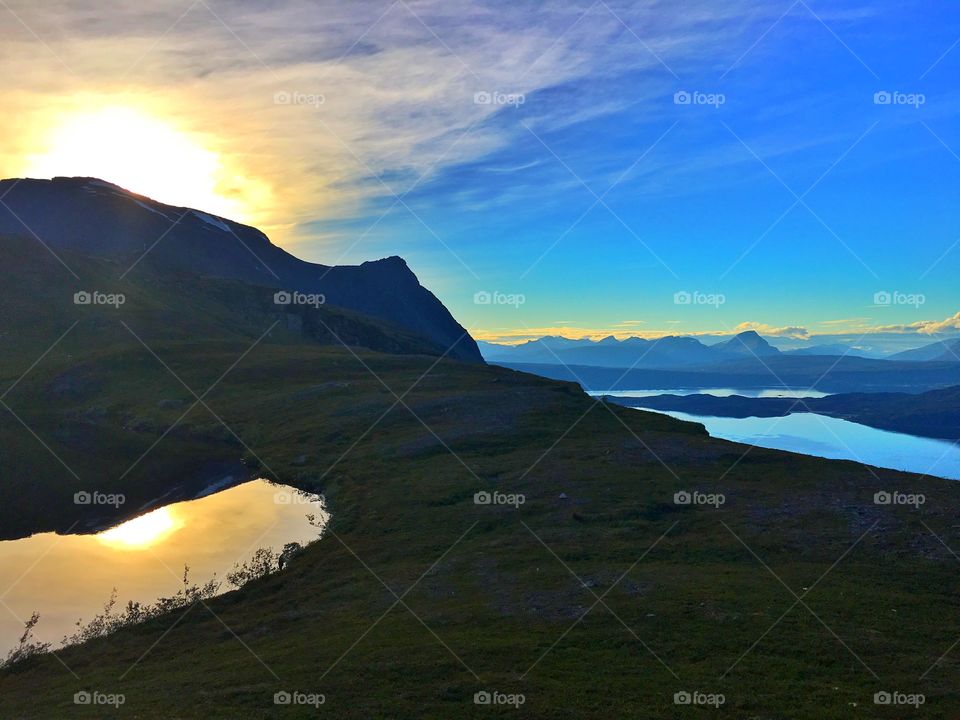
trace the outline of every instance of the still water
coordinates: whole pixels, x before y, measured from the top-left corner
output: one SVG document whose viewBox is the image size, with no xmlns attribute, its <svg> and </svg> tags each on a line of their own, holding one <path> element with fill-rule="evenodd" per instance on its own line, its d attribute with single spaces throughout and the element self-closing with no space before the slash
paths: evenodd
<svg viewBox="0 0 960 720">
<path fill-rule="evenodd" d="M 741 419 L 694 415 L 673 411 L 653 411 L 663 413 L 678 419 L 702 423 L 711 436 L 766 448 L 785 450 L 824 458 L 852 460 L 870 465 L 960 480 L 960 449 L 951 442 L 886 431 L 847 421 L 811 413 L 796 413 L 784 417 L 764 418 L 750 417 Z"/>
<path fill-rule="evenodd" d="M 78 619 L 86 621 L 102 610 L 116 587 L 118 610 L 130 600 L 152 603 L 161 596 L 171 596 L 181 588 L 184 565 L 189 565 L 191 584 L 201 585 L 215 576 L 220 580 L 237 564 L 248 560 L 258 548 L 272 547 L 279 552 L 289 541 L 305 544 L 317 539 L 328 517 L 320 498 L 258 479 L 197 499 L 164 506 L 95 535 L 63 535 L 44 533 L 17 540 L 0 542 L 0 658 L 15 645 L 23 629 L 23 623 L 35 610 L 41 614 L 34 638 L 57 645 L 65 635 L 74 633 Z M 232 588 L 224 581 L 220 593 Z M 314 515 L 314 525 L 309 522 L 307 516 Z"/>
<path fill-rule="evenodd" d="M 591 391 L 587 394 L 594 396 L 608 395 L 613 397 L 636 398 L 651 397 L 668 394 L 677 395 L 705 394 L 720 397 L 727 397 L 735 395 L 753 398 L 818 398 L 827 396 L 827 393 L 809 389 L 793 388 L 678 388 L 674 389 L 607 391 Z"/>
</svg>

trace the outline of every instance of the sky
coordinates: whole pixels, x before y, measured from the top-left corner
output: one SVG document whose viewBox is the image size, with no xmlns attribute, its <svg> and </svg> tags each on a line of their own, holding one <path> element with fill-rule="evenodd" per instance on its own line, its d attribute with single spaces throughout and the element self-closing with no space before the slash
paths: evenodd
<svg viewBox="0 0 960 720">
<path fill-rule="evenodd" d="M 750 328 L 795 345 L 836 340 L 914 346 L 960 331 L 960 122 L 960 8 L 951 3 L 876 0 L 865 2 L 707 0 L 540 2 L 397 0 L 393 2 L 97 0 L 0 0 L 0 86 L 6 108 L 0 120 L 0 176 L 94 175 L 173 204 L 188 205 L 257 225 L 287 250 L 314 263 L 349 264 L 399 254 L 476 338 L 511 343 L 547 334 L 577 337 L 683 334 L 722 335 Z"/>
</svg>

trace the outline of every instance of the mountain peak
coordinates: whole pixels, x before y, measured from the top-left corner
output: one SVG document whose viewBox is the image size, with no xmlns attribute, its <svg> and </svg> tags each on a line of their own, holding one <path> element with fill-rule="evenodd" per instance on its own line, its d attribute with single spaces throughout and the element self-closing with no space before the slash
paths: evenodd
<svg viewBox="0 0 960 720">
<path fill-rule="evenodd" d="M 52 248 L 114 260 L 131 269 L 149 267 L 159 273 L 187 273 L 203 277 L 230 279 L 284 290 L 324 294 L 327 303 L 384 320 L 420 335 L 454 358 L 477 362 L 482 360 L 475 342 L 431 292 L 422 286 L 403 258 L 391 256 L 357 266 L 326 266 L 302 261 L 274 244 L 258 229 L 190 208 L 174 207 L 133 193 L 105 180 L 86 177 L 62 177 L 51 180 L 23 179 L 0 180 L 0 234 L 22 236 L 26 226 Z"/>
<path fill-rule="evenodd" d="M 405 259 L 399 256 L 393 255 L 379 259 L 363 262 L 360 267 L 368 267 L 388 270 L 392 272 L 397 271 L 412 273 Z"/>
<path fill-rule="evenodd" d="M 713 346 L 718 350 L 725 354 L 744 356 L 763 356 L 780 354 L 779 350 L 773 346 L 755 330 L 748 330 L 735 335 L 731 339 Z"/>
</svg>

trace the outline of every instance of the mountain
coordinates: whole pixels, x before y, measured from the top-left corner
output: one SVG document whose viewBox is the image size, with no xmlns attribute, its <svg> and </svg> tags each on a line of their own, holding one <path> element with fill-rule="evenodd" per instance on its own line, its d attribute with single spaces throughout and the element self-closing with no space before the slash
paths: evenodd
<svg viewBox="0 0 960 720">
<path fill-rule="evenodd" d="M 667 336 L 651 340 L 634 337 L 619 340 L 612 336 L 596 341 L 586 339 L 574 340 L 549 336 L 513 346 L 507 346 L 485 343 L 482 347 L 483 356 L 490 362 L 552 364 L 620 368 L 669 368 L 703 366 L 744 357 L 766 357 L 780 353 L 754 331 L 748 331 L 719 344 L 708 346 L 696 338 L 687 336 Z"/>
<path fill-rule="evenodd" d="M 704 394 L 680 396 L 671 394 L 642 398 L 608 398 L 611 402 L 632 407 L 677 411 L 698 415 L 741 418 L 750 417 L 780 417 L 796 412 L 810 412 L 843 419 L 877 428 L 920 436 L 953 440 L 960 440 L 960 385 L 917 394 L 899 393 L 849 393 L 832 395 L 820 398 L 750 398 L 737 395 L 722 397 Z"/>
<path fill-rule="evenodd" d="M 775 355 L 779 355 L 780 351 L 771 345 L 755 331 L 747 331 L 739 334 L 727 341 L 711 346 L 713 350 L 727 356 L 746 357 L 763 357 Z"/>
<path fill-rule="evenodd" d="M 712 352 L 693 337 L 666 337 L 653 340 L 634 338 L 620 340 L 610 337 L 599 341 L 580 341 L 574 345 L 559 343 L 554 338 L 546 338 L 514 347 L 513 357 L 522 358 L 526 361 L 565 364 L 585 364 L 610 367 L 667 367 L 708 362 L 714 357 Z"/>
<path fill-rule="evenodd" d="M 98 487 L 127 496 L 132 514 L 158 498 L 188 496 L 208 479 L 203 467 L 237 464 L 249 450 L 239 439 L 214 422 L 204 406 L 190 414 L 196 395 L 212 387 L 219 375 L 236 363 L 230 374 L 239 382 L 238 392 L 289 392 L 291 418 L 315 414 L 319 395 L 346 393 L 351 366 L 368 373 L 356 358 L 376 353 L 395 362 L 414 357 L 438 363 L 437 370 L 464 362 L 439 360 L 445 349 L 418 334 L 379 319 L 329 305 L 276 305 L 273 289 L 236 280 L 206 278 L 190 273 L 160 272 L 148 266 L 118 282 L 124 266 L 115 261 L 61 249 L 58 256 L 83 279 L 77 280 L 34 238 L 0 235 L 0 385 L 7 390 L 0 412 L 0 446 L 6 471 L 0 483 L 0 540 L 44 530 L 84 531 L 116 521 L 115 509 L 96 506 L 70 507 L 76 482 L 96 482 Z M 75 294 L 109 286 L 117 302 L 76 304 Z M 28 425 L 70 470 L 50 456 L 36 458 Z M 98 447 L 110 457 L 109 467 L 86 452 Z M 2 511 L 28 496 L 32 500 L 9 515 Z M 263 411 L 264 427 L 277 421 L 272 412 Z M 298 432 L 298 420 L 288 419 L 289 432 Z M 305 380 L 298 387 L 291 378 L 301 372 Z M 12 426 L 13 412 L 27 426 Z M 255 362 L 266 363 L 258 372 L 248 369 Z M 149 449 L 149 462 L 136 462 Z M 405 389 L 414 380 L 403 379 Z"/>
<path fill-rule="evenodd" d="M 936 342 L 889 356 L 891 360 L 900 361 L 927 361 L 950 362 L 960 362 L 960 339 L 950 339 Z"/>
<path fill-rule="evenodd" d="M 592 392 L 608 392 L 620 390 L 728 387 L 761 388 L 775 387 L 810 388 L 832 393 L 849 392 L 921 392 L 960 383 L 960 365 L 945 346 L 924 349 L 923 360 L 901 356 L 898 363 L 892 358 L 869 358 L 846 352 L 846 346 L 806 348 L 802 351 L 779 351 L 755 331 L 747 331 L 709 347 L 693 337 L 666 337 L 656 340 L 630 339 L 603 343 L 586 340 L 563 342 L 576 344 L 555 348 L 556 340 L 545 338 L 515 346 L 484 345 L 483 354 L 490 362 L 550 378 L 577 382 Z"/>
<path fill-rule="evenodd" d="M 56 178 L 52 180 L 0 180 L 0 233 L 37 238 L 55 252 L 66 251 L 115 260 L 130 275 L 141 271 L 144 264 L 163 273 L 191 273 L 204 277 L 231 279 L 282 290 L 324 295 L 327 303 L 388 321 L 425 337 L 444 350 L 453 346 L 449 356 L 472 362 L 483 362 L 475 342 L 398 256 L 352 266 L 328 266 L 302 261 L 275 245 L 258 229 L 192 209 L 169 206 L 130 192 L 107 182 L 91 178 Z"/>
<path fill-rule="evenodd" d="M 477 343 L 485 360 L 507 360 L 517 357 L 534 357 L 546 359 L 552 357 L 554 353 L 561 353 L 569 349 L 584 347 L 592 343 L 588 340 L 563 338 L 558 336 L 545 336 L 541 338 L 512 345 L 506 345 L 482 341 Z"/>
<path fill-rule="evenodd" d="M 281 570 L 238 589 L 0 671 L 0 718 L 135 718 L 139 720 L 283 718 L 542 718 L 681 717 L 674 698 L 686 689 L 725 693 L 733 717 L 849 718 L 898 716 L 866 712 L 879 685 L 851 654 L 864 658 L 890 688 L 910 688 L 958 634 L 949 611 L 958 562 L 924 524 L 957 549 L 960 483 L 742 445 L 709 437 L 701 425 L 594 401 L 572 386 L 497 367 L 370 350 L 361 353 L 367 368 L 337 343 L 321 344 L 286 331 L 250 347 L 273 320 L 249 284 L 184 275 L 165 283 L 162 275 L 130 275 L 122 308 L 71 305 L 72 279 L 58 287 L 34 279 L 69 278 L 57 261 L 33 239 L 20 243 L 35 266 L 7 254 L 0 263 L 0 361 L 18 353 L 3 375 L 4 401 L 24 423 L 3 408 L 0 528 L 69 527 L 81 517 L 73 495 L 82 489 L 124 493 L 131 512 L 163 494 L 157 480 L 198 476 L 202 460 L 245 457 L 256 474 L 323 495 L 332 518 L 324 534 Z M 758 557 L 797 590 L 827 574 L 830 590 L 818 592 L 813 607 L 843 644 L 802 610 L 756 642 L 792 602 L 782 585 L 763 573 Z M 935 668 L 928 698 L 938 717 L 960 717 L 950 666 Z M 62 259 L 93 282 L 117 274 L 117 262 L 64 254 Z M 75 704 L 76 693 L 122 693 L 123 709 Z M 921 507 L 875 503 L 877 492 L 922 493 Z M 323 694 L 324 707 L 276 703 L 292 692 Z M 147 548 L 124 552 L 132 564 L 159 564 Z M 41 631 L 57 598 L 37 597 Z M 496 692 L 523 707 L 477 704 Z M 477 503 L 477 493 L 493 493 L 518 504 Z M 121 603 L 131 596 L 128 576 L 115 578 Z M 119 318 L 142 336 L 156 357 L 125 331 Z M 210 406 L 200 406 L 160 359 Z M 36 538 L 41 554 L 61 539 Z M 801 674 L 805 687 L 827 688 L 815 694 L 797 691 Z M 717 505 L 685 504 L 691 493 Z M 402 406 L 383 385 L 404 391 Z M 149 450 L 145 461 L 123 478 L 131 464 Z M 128 340 L 103 346 L 108 333 Z M 238 562 L 255 551 L 235 547 Z M 743 658 L 721 683 L 716 676 Z M 110 631 L 122 605 L 103 624 Z M 55 316 L 47 307 L 61 293 Z"/>
<path fill-rule="evenodd" d="M 59 259 L 80 276 L 77 280 L 34 237 L 0 235 L 0 455 L 0 535 L 20 538 L 42 530 L 89 531 L 102 512 L 115 522 L 180 497 L 182 483 L 203 481 L 208 464 L 242 462 L 248 473 L 324 496 L 331 524 L 287 566 L 235 590 L 147 619 L 137 603 L 106 610 L 85 643 L 0 668 L 0 718 L 317 718 L 319 709 L 344 720 L 438 717 L 491 718 L 512 701 L 517 717 L 665 717 L 676 713 L 676 698 L 742 659 L 735 672 L 713 685 L 753 717 L 850 718 L 851 697 L 867 706 L 878 685 L 866 671 L 850 672 L 852 652 L 867 659 L 890 687 L 909 688 L 957 630 L 945 625 L 944 592 L 956 579 L 957 518 L 960 484 L 731 443 L 709 437 L 701 425 L 597 402 L 574 386 L 495 366 L 439 359 L 439 345 L 393 323 L 333 306 L 276 307 L 271 286 L 144 263 L 120 281 L 129 259 L 59 247 Z M 784 568 L 792 587 L 829 574 L 830 591 L 818 594 L 816 609 L 846 648 L 808 621 L 781 622 L 774 641 L 757 644 L 758 633 L 779 617 L 787 601 L 782 584 L 758 576 L 758 556 L 771 568 Z M 956 718 L 960 710 L 947 669 L 931 685 L 931 705 Z M 77 505 L 76 494 L 86 490 L 125 496 L 119 507 Z M 74 293 L 96 288 L 122 293 L 124 302 L 76 304 Z M 825 367 L 836 359 L 770 356 L 771 367 Z M 877 492 L 922 493 L 922 507 L 876 503 Z M 718 363 L 744 375 L 763 367 L 752 356 Z M 55 596 L 36 596 L 40 627 L 57 607 Z M 154 601 L 130 595 L 130 579 L 116 577 L 119 600 Z M 155 563 L 149 547 L 125 553 L 133 564 Z M 796 689 L 800 674 L 807 686 L 833 688 L 812 698 Z M 36 538 L 41 561 L 55 538 Z M 602 598 L 605 615 L 583 617 Z M 179 566 L 170 569 L 171 590 L 178 585 Z M 911 620 L 908 633 L 890 608 Z M 256 551 L 236 547 L 239 563 Z M 871 602 L 852 602 L 865 587 Z M 944 537 L 917 530 L 920 521 Z"/>
</svg>

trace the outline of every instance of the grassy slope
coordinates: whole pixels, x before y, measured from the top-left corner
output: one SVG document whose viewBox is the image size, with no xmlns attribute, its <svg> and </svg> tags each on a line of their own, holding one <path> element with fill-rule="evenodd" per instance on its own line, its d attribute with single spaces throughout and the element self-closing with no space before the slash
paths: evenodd
<svg viewBox="0 0 960 720">
<path fill-rule="evenodd" d="M 75 278 L 34 240 L 0 237 L 0 397 L 10 410 L 0 407 L 0 438 L 5 470 L 0 489 L 0 539 L 46 529 L 84 529 L 87 523 L 118 519 L 77 514 L 72 495 L 81 490 L 126 494 L 128 501 L 120 516 L 157 497 L 211 463 L 235 463 L 246 453 L 242 442 L 201 405 L 187 412 L 200 396 L 259 339 L 275 347 L 345 343 L 393 352 L 440 355 L 443 350 L 396 327 L 337 308 L 288 307 L 279 309 L 273 302 L 273 290 L 231 281 L 215 281 L 186 276 L 161 276 L 151 270 L 148 258 L 123 280 L 117 280 L 128 267 L 63 252 L 62 257 L 80 279 Z M 122 306 L 74 306 L 73 295 L 79 290 L 124 294 Z M 182 360 L 209 371 L 182 384 L 162 364 Z M 182 420 L 158 444 L 156 440 L 182 416 Z M 41 442 L 48 444 L 62 463 L 43 450 Z M 284 370 L 267 378 L 282 383 Z M 37 463 L 37 449 L 51 462 Z M 147 452 L 150 462 L 134 463 Z"/>
<path fill-rule="evenodd" d="M 39 658 L 0 675 L 0 717 L 263 718 L 317 716 L 312 709 L 274 707 L 272 694 L 283 689 L 326 694 L 321 713 L 340 718 L 490 717 L 497 709 L 472 705 L 472 694 L 481 688 L 526 694 L 522 716 L 544 718 L 619 717 L 693 717 L 709 711 L 672 705 L 673 693 L 685 689 L 726 694 L 726 716 L 756 718 L 901 717 L 904 711 L 873 707 L 871 694 L 882 689 L 925 693 L 927 717 L 956 717 L 960 710 L 953 656 L 919 679 L 959 636 L 956 560 L 924 526 L 958 549 L 957 484 L 772 451 L 754 450 L 707 438 L 701 428 L 657 415 L 596 404 L 572 386 L 492 367 L 474 367 L 417 355 L 399 356 L 290 342 L 277 337 L 254 348 L 206 400 L 279 479 L 326 493 L 335 519 L 331 534 L 277 575 L 199 607 L 60 654 L 79 681 L 54 657 Z M 130 437 L 154 437 L 179 414 L 157 404 L 185 390 L 154 359 L 131 342 L 89 357 L 100 427 L 136 415 L 140 430 L 116 434 L 118 448 L 92 442 L 82 452 L 105 484 L 136 450 Z M 189 385 L 202 392 L 249 347 L 253 339 L 220 331 L 195 344 L 158 336 L 151 346 Z M 82 335 L 49 355 L 7 399 L 25 412 L 48 405 L 46 423 L 76 428 L 75 407 L 48 404 L 50 387 L 82 344 Z M 5 416 L 3 430 L 16 441 L 32 477 L 72 480 L 31 436 Z M 178 442 L 223 449 L 223 429 L 205 408 L 189 414 Z M 725 493 L 728 502 L 720 510 L 675 507 L 672 493 L 692 488 Z M 928 501 L 919 511 L 873 505 L 879 488 L 923 491 Z M 120 712 L 74 706 L 71 697 L 81 688 L 127 695 Z M 527 495 L 520 510 L 473 505 L 473 492 L 493 488 Z M 363 363 L 400 395 L 423 376 L 401 405 Z M 776 577 L 798 593 L 827 627 L 792 596 Z M 725 678 L 719 677 L 762 637 Z M 879 676 L 877 680 L 831 632 Z M 830 570 L 866 531 L 862 541 Z"/>
</svg>

